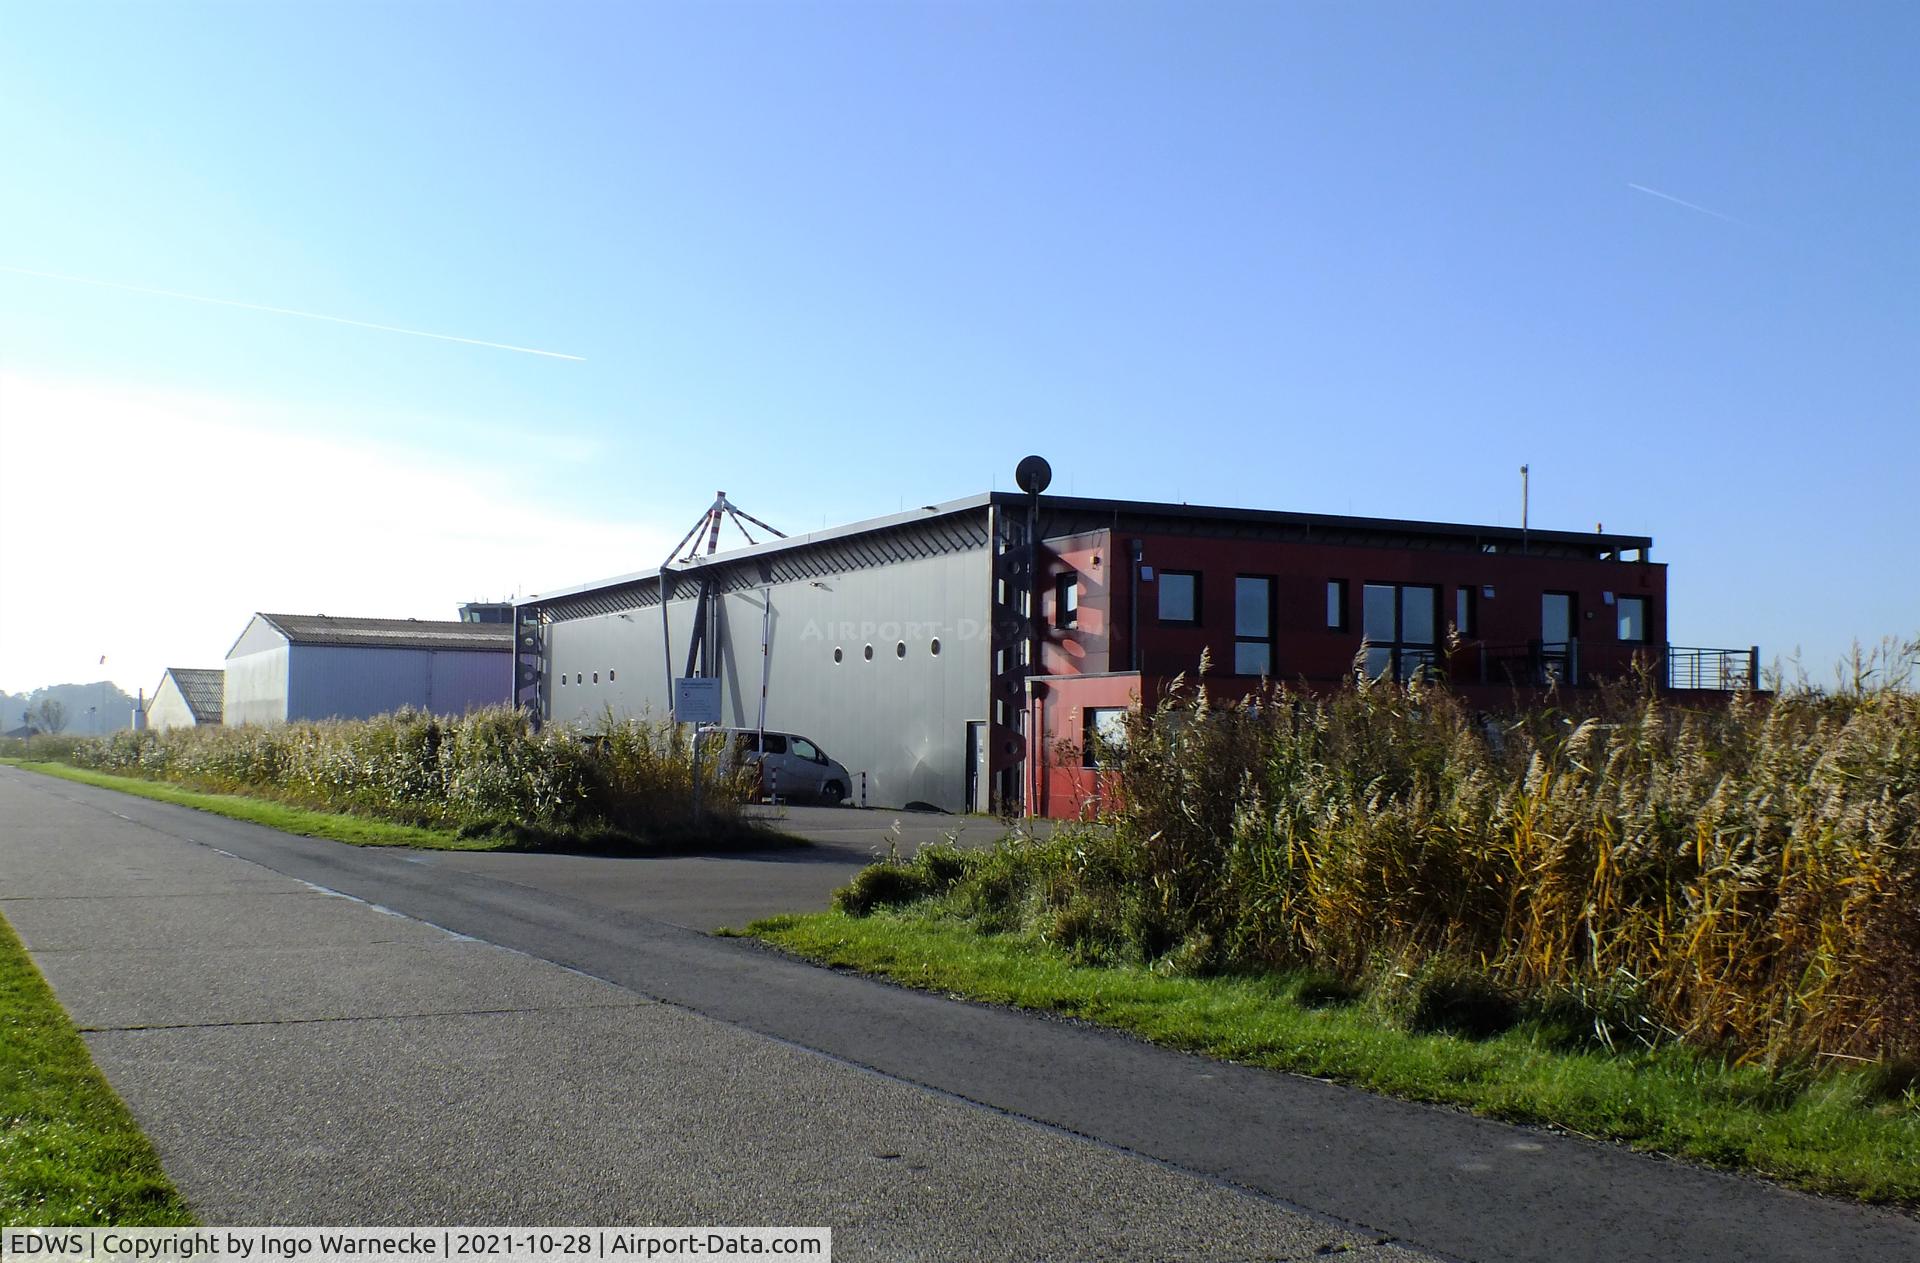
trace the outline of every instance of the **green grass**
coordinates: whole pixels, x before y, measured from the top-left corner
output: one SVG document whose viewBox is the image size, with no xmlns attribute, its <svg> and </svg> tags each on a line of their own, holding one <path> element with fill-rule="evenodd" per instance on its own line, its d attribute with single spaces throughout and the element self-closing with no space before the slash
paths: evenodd
<svg viewBox="0 0 1920 1263">
<path fill-rule="evenodd" d="M 94 1065 L 84 1043 L 7 923 L 0 919 L 0 1225 L 49 1225 L 172 1226 L 196 1222 L 167 1178 L 150 1143 Z"/>
<path fill-rule="evenodd" d="M 312 810 L 247 796 L 204 792 L 137 778 L 97 772 L 55 763 L 26 762 L 8 759 L 0 762 L 72 781 L 214 813 L 295 834 L 322 838 L 363 846 L 402 846 L 446 850 L 497 850 L 511 847 L 511 839 L 495 836 L 469 838 L 451 830 L 420 827 L 364 817 Z"/>
<path fill-rule="evenodd" d="M 1168 977 L 1144 968 L 1078 964 L 1059 950 L 1030 938 L 981 932 L 931 903 L 856 918 L 839 912 L 771 918 L 751 924 L 745 933 L 804 958 L 970 999 L 1068 1015 L 1133 1033 L 1154 1042 L 1237 1062 L 1332 1079 L 1405 1098 L 1456 1105 L 1494 1118 L 1545 1124 L 1711 1165 L 1766 1175 L 1809 1190 L 1874 1202 L 1920 1205 L 1920 1102 L 1911 1083 L 1890 1084 L 1866 1070 L 1775 1076 L 1755 1067 L 1736 1068 L 1685 1047 L 1616 1054 L 1583 1046 L 1567 1032 L 1534 1021 L 1485 1040 L 1406 1033 L 1361 1003 L 1326 1003 L 1309 976 Z"/>
</svg>

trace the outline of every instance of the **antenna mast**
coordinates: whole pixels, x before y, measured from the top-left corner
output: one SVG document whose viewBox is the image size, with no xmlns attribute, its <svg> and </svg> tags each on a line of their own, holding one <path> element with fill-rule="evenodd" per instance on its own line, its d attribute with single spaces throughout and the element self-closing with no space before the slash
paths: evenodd
<svg viewBox="0 0 1920 1263">
<path fill-rule="evenodd" d="M 759 543 L 748 528 L 749 523 L 776 538 L 786 538 L 784 533 L 731 504 L 724 491 L 718 491 L 714 500 L 662 562 L 658 572 L 668 706 L 671 714 L 675 679 L 668 606 L 672 591 L 675 565 L 698 565 L 717 551 L 723 522 L 730 520 L 750 546 Z M 702 580 L 694 617 L 685 675 L 707 674 L 713 667 L 706 645 L 710 623 L 708 615 L 714 594 L 710 580 Z M 705 538 L 705 553 L 700 552 L 703 534 Z"/>
</svg>

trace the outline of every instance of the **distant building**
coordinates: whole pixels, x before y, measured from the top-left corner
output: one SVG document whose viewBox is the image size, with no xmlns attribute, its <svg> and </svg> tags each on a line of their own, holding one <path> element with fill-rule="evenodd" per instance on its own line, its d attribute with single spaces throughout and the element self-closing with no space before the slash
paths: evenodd
<svg viewBox="0 0 1920 1263">
<path fill-rule="evenodd" d="M 224 671 L 220 669 L 168 668 L 145 708 L 145 726 L 157 732 L 176 727 L 215 726 L 222 724 L 224 679 Z"/>
<path fill-rule="evenodd" d="M 511 624 L 513 620 L 513 602 L 470 602 L 460 605 L 460 621 L 468 623 L 499 624 Z"/>
<path fill-rule="evenodd" d="M 332 718 L 365 718 L 407 706 L 438 714 L 456 714 L 509 700 L 513 627 L 505 623 L 359 618 L 257 613 L 227 653 L 222 711 L 225 724 L 266 724 Z"/>
</svg>

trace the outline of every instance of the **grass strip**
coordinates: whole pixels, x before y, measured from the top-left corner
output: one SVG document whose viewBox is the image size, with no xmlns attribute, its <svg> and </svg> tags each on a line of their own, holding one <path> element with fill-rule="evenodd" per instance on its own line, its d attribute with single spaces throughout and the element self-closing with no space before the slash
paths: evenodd
<svg viewBox="0 0 1920 1263">
<path fill-rule="evenodd" d="M 152 1146 L 93 1063 L 86 1046 L 9 925 L 0 918 L 0 1223 L 7 1227 L 37 1225 L 174 1226 L 196 1222 L 167 1177 Z"/>
<path fill-rule="evenodd" d="M 10 765 L 67 780 L 204 811 L 292 833 L 363 846 L 403 846 L 443 850 L 485 851 L 509 848 L 511 840 L 498 837 L 463 838 L 451 830 L 428 828 L 345 814 L 319 811 L 241 795 L 204 792 L 137 778 L 97 772 L 56 763 L 0 760 Z"/>
<path fill-rule="evenodd" d="M 1622 1052 L 1568 1046 L 1564 1035 L 1530 1023 L 1485 1040 L 1404 1032 L 1361 1004 L 1323 1002 L 1309 976 L 1177 977 L 1142 968 L 1078 964 L 1056 948 L 1024 936 L 984 933 L 933 903 L 855 917 L 836 911 L 755 921 L 743 933 L 810 960 L 970 999 L 1072 1016 L 1133 1033 L 1155 1043 L 1251 1065 L 1322 1077 L 1409 1099 L 1460 1106 L 1487 1117 L 1559 1127 L 1716 1167 L 1765 1175 L 1808 1190 L 1870 1202 L 1920 1205 L 1920 1103 L 1911 1084 L 1889 1083 L 1871 1071 L 1847 1070 L 1798 1077 L 1772 1076 L 1758 1067 L 1733 1067 L 1686 1048 Z"/>
</svg>

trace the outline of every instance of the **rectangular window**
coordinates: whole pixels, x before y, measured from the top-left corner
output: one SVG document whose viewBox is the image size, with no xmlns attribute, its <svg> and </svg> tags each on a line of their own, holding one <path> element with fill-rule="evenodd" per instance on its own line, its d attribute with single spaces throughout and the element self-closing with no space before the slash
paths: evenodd
<svg viewBox="0 0 1920 1263">
<path fill-rule="evenodd" d="M 1245 676 L 1267 676 L 1272 672 L 1273 610 L 1273 578 L 1242 575 L 1235 579 L 1235 625 L 1234 674 Z"/>
<path fill-rule="evenodd" d="M 1334 579 L 1327 582 L 1327 627 L 1332 630 L 1343 631 L 1348 628 L 1347 603 L 1348 584 L 1345 579 Z"/>
<path fill-rule="evenodd" d="M 1170 571 L 1164 569 L 1159 572 L 1158 587 L 1158 618 L 1163 623 L 1197 624 L 1199 620 L 1200 578 L 1198 572 Z"/>
<path fill-rule="evenodd" d="M 1461 586 L 1456 591 L 1456 605 L 1454 627 L 1457 634 L 1462 637 L 1472 637 L 1475 633 L 1475 621 L 1477 593 L 1473 587 Z"/>
<path fill-rule="evenodd" d="M 1429 585 L 1367 584 L 1363 586 L 1363 634 L 1368 648 L 1363 669 L 1368 678 L 1388 677 L 1406 682 L 1422 671 L 1438 667 L 1437 638 L 1439 588 Z"/>
<path fill-rule="evenodd" d="M 1125 745 L 1127 707 L 1102 708 L 1088 707 L 1083 710 L 1083 767 L 1096 768 L 1111 765 L 1113 754 Z"/>
<path fill-rule="evenodd" d="M 1618 597 L 1616 604 L 1618 638 L 1621 642 L 1646 643 L 1649 637 L 1647 597 Z"/>
<path fill-rule="evenodd" d="M 1055 626 L 1059 628 L 1072 628 L 1077 626 L 1078 592 L 1078 574 L 1068 574 L 1057 577 L 1055 585 Z"/>
<path fill-rule="evenodd" d="M 1546 645 L 1563 646 L 1573 638 L 1575 623 L 1575 601 L 1573 593 L 1559 592 L 1546 592 L 1542 598 L 1542 626 L 1541 639 Z"/>
</svg>

